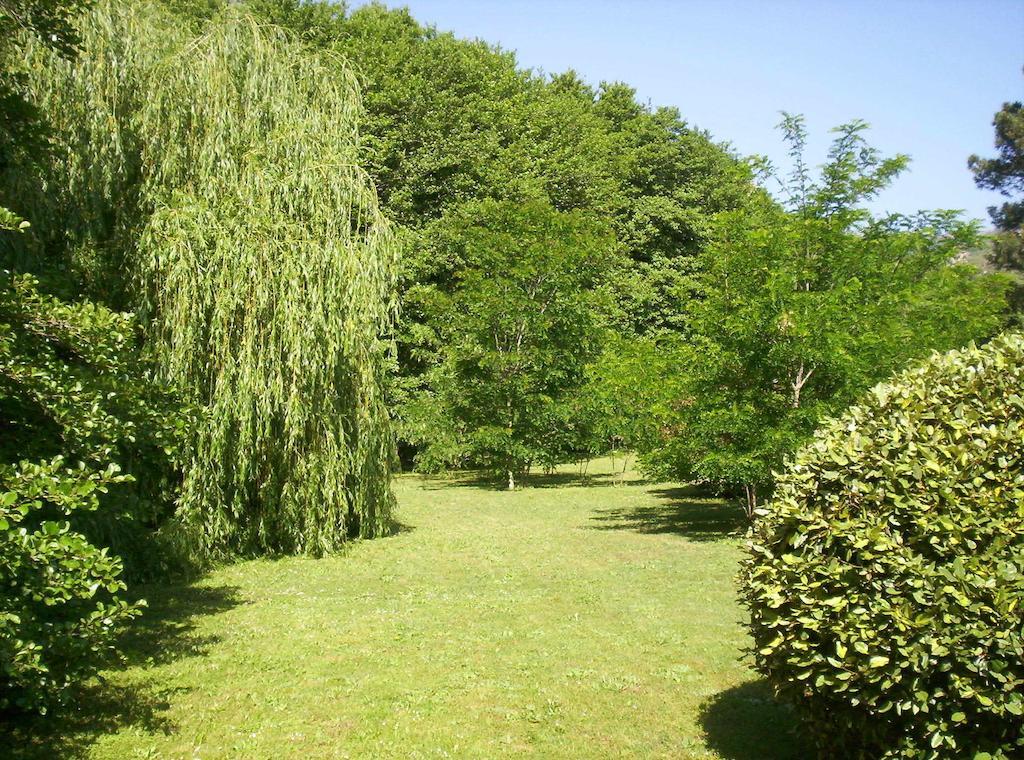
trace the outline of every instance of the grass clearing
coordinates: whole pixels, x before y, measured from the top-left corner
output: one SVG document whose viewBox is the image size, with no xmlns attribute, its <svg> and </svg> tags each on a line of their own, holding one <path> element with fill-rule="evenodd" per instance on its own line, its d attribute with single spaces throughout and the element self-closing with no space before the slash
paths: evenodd
<svg viewBox="0 0 1024 760">
<path fill-rule="evenodd" d="M 739 509 L 680 487 L 643 483 L 634 474 L 617 486 L 608 462 L 599 462 L 585 487 L 568 469 L 510 494 L 466 477 L 433 479 L 402 475 L 396 482 L 402 528 L 390 538 L 357 544 L 342 555 L 324 559 L 255 560 L 224 567 L 193 585 L 145 588 L 151 609 L 127 641 L 128 666 L 106 673 L 106 683 L 92 687 L 66 715 L 8 727 L 0 739 L 17 757 L 162 758 L 402 757 L 685 758 L 797 758 L 805 755 L 791 731 L 793 721 L 769 696 L 740 657 L 747 640 L 733 584 L 739 552 Z"/>
</svg>

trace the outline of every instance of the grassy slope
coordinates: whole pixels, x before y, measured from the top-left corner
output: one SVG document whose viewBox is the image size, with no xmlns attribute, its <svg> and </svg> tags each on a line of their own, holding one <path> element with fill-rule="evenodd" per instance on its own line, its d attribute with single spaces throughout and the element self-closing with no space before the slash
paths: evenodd
<svg viewBox="0 0 1024 760">
<path fill-rule="evenodd" d="M 146 621 L 128 642 L 130 664 L 85 695 L 72 715 L 48 722 L 46 735 L 36 726 L 22 726 L 1 739 L 26 756 L 262 758 L 301 757 L 717 757 L 744 758 L 800 757 L 787 715 L 773 704 L 739 657 L 746 640 L 732 582 L 740 549 L 731 507 L 690 497 L 684 489 L 633 483 L 614 487 L 601 475 L 586 489 L 564 474 L 511 494 L 474 483 L 401 477 L 396 484 L 403 530 L 390 538 L 355 545 L 344 557 L 248 562 L 221 569 L 194 586 L 146 590 L 152 606 Z"/>
</svg>

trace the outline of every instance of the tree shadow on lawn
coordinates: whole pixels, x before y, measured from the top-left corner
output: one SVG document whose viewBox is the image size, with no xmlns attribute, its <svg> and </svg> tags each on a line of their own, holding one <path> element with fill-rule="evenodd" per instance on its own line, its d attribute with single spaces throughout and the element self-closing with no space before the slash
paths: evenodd
<svg viewBox="0 0 1024 760">
<path fill-rule="evenodd" d="M 740 508 L 727 500 L 711 496 L 696 486 L 653 488 L 648 492 L 665 501 L 665 504 L 639 506 L 597 510 L 592 520 L 601 524 L 590 527 L 602 530 L 630 530 L 635 532 L 651 534 L 677 534 L 696 541 L 715 541 L 730 537 L 741 537 L 749 526 Z"/>
<path fill-rule="evenodd" d="M 715 695 L 701 706 L 700 723 L 705 733 L 709 747 L 728 760 L 800 760 L 817 756 L 798 733 L 798 721 L 787 706 L 775 700 L 766 682 L 762 680 L 747 682 Z"/>
<path fill-rule="evenodd" d="M 402 523 L 396 520 L 392 520 L 390 525 L 386 531 L 379 538 L 389 538 L 409 533 L 416 530 L 415 526 Z"/>
<path fill-rule="evenodd" d="M 0 747 L 8 746 L 11 758 L 79 758 L 88 756 L 90 746 L 104 735 L 130 727 L 149 733 L 171 734 L 177 727 L 165 716 L 174 695 L 188 691 L 186 687 L 162 687 L 156 680 L 147 677 L 139 683 L 119 684 L 96 678 L 74 690 L 66 705 L 45 716 L 0 716 Z M 224 612 L 244 602 L 237 587 L 168 584 L 136 587 L 132 596 L 147 599 L 148 607 L 118 640 L 117 648 L 124 658 L 120 669 L 135 666 L 144 667 L 168 663 L 181 658 L 203 656 L 220 638 L 197 633 L 197 619 Z"/>
<path fill-rule="evenodd" d="M 539 488 L 594 487 L 615 487 L 644 485 L 647 481 L 637 478 L 622 479 L 618 473 L 598 473 L 581 476 L 577 473 L 558 472 L 549 474 L 534 473 L 517 480 L 517 490 Z M 496 491 L 507 491 L 507 480 L 485 472 L 475 471 L 456 471 L 439 475 L 420 475 L 420 487 L 424 490 L 442 490 L 450 488 L 472 488 Z"/>
</svg>

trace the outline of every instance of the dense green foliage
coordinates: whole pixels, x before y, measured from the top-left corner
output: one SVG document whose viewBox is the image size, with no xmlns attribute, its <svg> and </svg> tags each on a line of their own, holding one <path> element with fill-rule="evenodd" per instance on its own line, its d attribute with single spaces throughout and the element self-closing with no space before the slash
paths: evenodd
<svg viewBox="0 0 1024 760">
<path fill-rule="evenodd" d="M 0 596 L 0 709 L 45 711 L 64 697 L 68 686 L 92 674 L 113 650 L 113 637 L 139 610 L 122 599 L 121 561 L 97 545 L 116 546 L 140 575 L 164 564 L 168 555 L 154 551 L 157 532 L 169 515 L 176 472 L 174 461 L 182 417 L 171 393 L 149 382 L 146 367 L 137 356 L 133 320 L 91 303 L 69 303 L 41 293 L 35 279 L 10 272 L 11 258 L 5 255 L 0 273 Z M 46 122 L 26 95 L 27 74 L 19 56 L 30 39 L 64 57 L 73 57 L 79 39 L 72 22 L 82 3 L 11 2 L 0 5 L 0 117 L 0 172 L 18 166 L 30 182 L 49 151 Z M 7 208 L 0 208 L 0 242 L 8 254 L 31 224 Z M 0 200 L 20 211 L 23 198 L 15 195 Z M 126 467 L 139 476 L 116 474 Z"/>
<path fill-rule="evenodd" d="M 1004 319 L 1006 281 L 963 266 L 949 266 L 958 252 L 975 239 L 975 230 L 951 212 L 922 212 L 915 216 L 873 216 L 862 206 L 892 181 L 906 165 L 905 157 L 884 158 L 866 144 L 861 122 L 841 127 L 818 182 L 811 177 L 802 157 L 806 135 L 801 119 L 788 117 L 783 123 L 795 165 L 789 181 L 790 211 L 768 204 L 720 216 L 718 237 L 701 258 L 704 297 L 693 308 L 693 340 L 680 354 L 684 383 L 663 437 L 648 457 L 656 471 L 743 491 L 749 514 L 771 490 L 773 475 L 788 454 L 809 437 L 821 417 L 841 410 L 866 388 L 912 359 L 934 349 L 948 349 L 997 331 Z"/>
<path fill-rule="evenodd" d="M 174 20 L 146 5 L 101 5 L 82 27 L 82 52 L 73 63 L 44 55 L 35 88 L 66 159 L 54 162 L 46 182 L 62 192 L 41 198 L 46 217 L 70 231 L 62 235 L 34 227 L 41 250 L 60 248 L 95 295 L 137 306 L 163 377 L 174 380 L 205 412 L 195 430 L 180 501 L 180 517 L 196 543 L 206 554 L 332 551 L 352 535 L 376 536 L 386 529 L 391 500 L 388 480 L 392 441 L 380 390 L 393 307 L 395 260 L 388 227 L 378 210 L 374 190 L 361 169 L 357 125 L 361 110 L 357 82 L 339 60 L 325 61 L 303 50 L 281 31 L 264 28 L 239 11 L 228 12 L 194 41 L 174 28 Z"/>
<path fill-rule="evenodd" d="M 1008 333 L 986 345 L 935 356 L 876 388 L 838 419 L 829 420 L 786 469 L 773 500 L 760 513 L 742 575 L 759 668 L 804 717 L 823 750 L 842 757 L 1019 757 L 1024 745 L 1024 507 L 1024 336 Z"/>
<path fill-rule="evenodd" d="M 711 213 L 738 205 L 750 189 L 746 167 L 667 107 L 653 110 L 637 102 L 634 89 L 622 83 L 603 83 L 596 91 L 571 71 L 550 78 L 517 67 L 514 54 L 480 41 L 461 40 L 415 21 L 408 11 L 371 3 L 347 13 L 337 4 L 296 0 L 250 0 L 252 11 L 297 33 L 315 47 L 333 47 L 349 59 L 364 81 L 367 116 L 365 128 L 370 164 L 386 212 L 404 227 L 419 229 L 461 203 L 485 199 L 516 199 L 528 189 L 544 195 L 558 210 L 586 210 L 610 216 L 619 241 L 633 259 L 667 268 L 669 260 L 694 254 L 708 234 Z M 649 315 L 656 322 L 666 317 L 657 313 Z"/>
<path fill-rule="evenodd" d="M 177 464 L 187 420 L 170 390 L 151 381 L 151 370 L 136 352 L 136 327 L 130 315 L 118 314 L 91 303 L 71 304 L 40 293 L 32 277 L 0 274 L 0 624 L 0 708 L 45 710 L 63 697 L 66 687 L 95 671 L 111 652 L 114 635 L 139 609 L 123 600 L 122 561 L 109 550 L 123 556 L 135 578 L 178 568 L 180 558 L 165 534 L 173 513 L 173 499 L 179 478 Z"/>
<path fill-rule="evenodd" d="M 448 283 L 448 287 L 421 286 L 413 296 L 433 318 L 445 349 L 443 362 L 429 377 L 432 390 L 419 394 L 411 416 L 418 424 L 425 460 L 448 464 L 465 463 L 485 466 L 507 476 L 510 489 L 517 477 L 534 463 L 552 466 L 571 457 L 574 425 L 580 420 L 569 402 L 583 382 L 586 364 L 600 352 L 603 333 L 600 321 L 601 286 L 612 266 L 613 240 L 607 230 L 580 213 L 558 212 L 544 201 L 526 200 L 516 203 L 491 201 L 460 207 L 457 219 L 446 220 L 445 235 L 432 242 L 434 271 L 423 280 Z M 448 275 L 436 276 L 436 269 L 448 269 Z"/>
<path fill-rule="evenodd" d="M 31 37 L 41 41 L 59 55 L 70 57 L 76 52 L 79 39 L 74 22 L 75 18 L 90 5 L 90 0 L 1 0 L 0 5 L 0 132 L 0 172 L 11 164 L 31 158 L 46 150 L 45 130 L 36 107 L 25 95 L 26 70 L 21 61 L 21 50 L 26 39 Z"/>
<path fill-rule="evenodd" d="M 451 290 L 461 273 L 434 267 L 432 239 L 458 234 L 459 208 L 483 198 L 516 203 L 523 197 L 544 197 L 553 208 L 609 221 L 621 256 L 631 263 L 602 272 L 615 306 L 615 324 L 628 334 L 685 329 L 693 286 L 694 256 L 706 242 L 713 212 L 742 205 L 751 188 L 745 167 L 668 109 L 651 110 L 637 103 L 633 89 L 613 82 L 592 90 L 571 72 L 548 79 L 517 69 L 512 56 L 483 44 L 461 41 L 416 24 L 405 14 L 370 5 L 353 12 L 344 24 L 340 47 L 360 70 L 367 83 L 368 144 L 372 152 L 370 166 L 387 212 L 408 230 L 402 270 L 402 313 L 394 407 L 403 439 L 415 437 L 405 424 L 422 393 L 441 394 L 433 381 L 448 352 L 444 326 L 459 315 L 420 309 L 423 287 Z M 563 447 L 585 448 L 583 425 L 572 431 L 562 430 Z"/>
<path fill-rule="evenodd" d="M 138 614 L 139 604 L 130 605 L 117 595 L 126 588 L 119 578 L 122 563 L 72 529 L 65 517 L 76 518 L 80 512 L 98 509 L 98 495 L 106 492 L 108 486 L 123 481 L 113 464 L 101 473 L 82 466 L 70 470 L 60 457 L 40 464 L 0 465 L 0 581 L 5 592 L 0 597 L 0 709 L 15 708 L 44 711 L 62 697 L 69 685 L 92 674 L 114 650 L 112 641 L 121 626 Z"/>
<path fill-rule="evenodd" d="M 650 341 L 612 334 L 606 336 L 602 353 L 586 368 L 586 379 L 573 398 L 573 422 L 586 427 L 574 439 L 577 448 L 567 452 L 572 459 L 589 458 L 608 452 L 633 452 L 648 445 L 656 434 L 652 424 L 658 415 L 657 408 L 659 401 L 665 397 L 664 379 L 675 369 L 670 352 L 659 352 L 657 345 Z M 623 466 L 628 465 L 624 457 Z"/>
<path fill-rule="evenodd" d="M 739 208 L 762 193 L 751 184 L 748 166 L 684 121 L 674 108 L 652 109 L 637 102 L 634 90 L 623 83 L 604 83 L 593 89 L 571 71 L 551 77 L 518 68 L 514 55 L 483 42 L 460 40 L 419 23 L 405 10 L 391 10 L 375 2 L 349 12 L 335 4 L 294 0 L 249 0 L 254 13 L 293 30 L 313 48 L 340 51 L 358 71 L 365 90 L 367 164 L 386 214 L 399 225 L 402 249 L 397 363 L 388 394 L 404 456 L 418 451 L 422 466 L 432 466 L 437 459 L 419 445 L 424 395 L 433 399 L 435 408 L 445 394 L 434 384 L 449 352 L 445 327 L 456 315 L 423 308 L 424 288 L 452 291 L 462 273 L 435 265 L 433 240 L 459 234 L 461 220 L 480 201 L 517 202 L 524 198 L 541 199 L 560 212 L 576 212 L 610 225 L 619 254 L 631 263 L 605 272 L 617 329 L 628 335 L 686 331 L 691 300 L 696 293 L 696 255 L 707 244 L 716 212 Z M 580 451 L 591 446 L 583 439 L 591 425 L 560 433 L 565 445 Z M 200 19 L 216 12 L 213 6 L 191 12 Z"/>
<path fill-rule="evenodd" d="M 155 535 L 172 518 L 181 462 L 186 456 L 191 415 L 185 413 L 171 389 L 154 381 L 155 368 L 139 356 L 137 327 L 131 315 L 115 313 L 93 303 L 68 303 L 41 293 L 32 277 L 0 275 L 0 424 L 4 433 L 0 446 L 0 463 L 14 464 L 23 460 L 48 461 L 57 456 L 99 473 L 113 464 L 131 476 L 131 481 L 111 488 L 102 499 L 102 510 L 86 510 L 72 518 L 73 525 L 100 546 L 110 547 L 125 559 L 134 576 L 161 573 L 172 559 L 154 548 Z"/>
</svg>

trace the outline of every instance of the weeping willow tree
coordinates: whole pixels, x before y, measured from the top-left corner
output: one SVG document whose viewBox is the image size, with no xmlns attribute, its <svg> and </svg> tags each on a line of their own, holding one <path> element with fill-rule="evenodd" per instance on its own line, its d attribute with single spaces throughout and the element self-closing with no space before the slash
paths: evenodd
<svg viewBox="0 0 1024 760">
<path fill-rule="evenodd" d="M 82 281 L 108 299 L 123 299 L 142 315 L 149 345 L 167 378 L 188 389 L 206 411 L 194 437 L 192 464 L 184 477 L 179 508 L 180 521 L 205 553 L 330 552 L 350 537 L 379 535 L 389 523 L 392 439 L 380 389 L 395 304 L 396 250 L 369 179 L 359 166 L 360 97 L 356 79 L 341 61 L 312 56 L 278 29 L 263 26 L 234 8 L 197 38 L 187 38 L 152 6 L 102 2 L 83 25 L 83 53 L 71 64 L 37 52 L 36 96 L 55 126 L 57 149 L 51 173 L 36 196 L 49 204 L 39 215 L 62 221 L 64 239 L 42 230 L 36 240 L 49 251 L 62 245 Z"/>
</svg>

